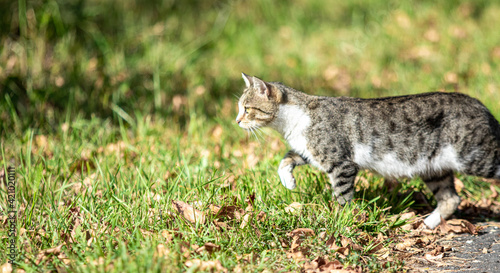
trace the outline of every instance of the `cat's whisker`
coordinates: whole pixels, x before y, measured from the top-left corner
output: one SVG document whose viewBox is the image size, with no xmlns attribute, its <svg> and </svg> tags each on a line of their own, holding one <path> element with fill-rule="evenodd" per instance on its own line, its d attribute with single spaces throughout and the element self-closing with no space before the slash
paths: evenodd
<svg viewBox="0 0 500 273">
<path fill-rule="evenodd" d="M 258 142 L 262 143 L 262 142 L 264 139 L 263 140 L 262 136 L 259 135 L 257 131 L 254 131 L 254 133 Z"/>
<path fill-rule="evenodd" d="M 260 138 L 259 140 L 258 136 L 255 131 L 256 131 L 257 127 L 258 126 L 253 125 L 249 127 L 249 131 L 253 134 L 256 140 L 260 142 Z"/>
<path fill-rule="evenodd" d="M 262 127 L 259 127 L 255 128 L 256 135 L 257 134 L 261 139 L 263 141 L 265 140 L 264 133 L 261 128 Z"/>
<path fill-rule="evenodd" d="M 253 136 L 254 136 L 257 141 L 258 141 L 258 139 L 254 131 L 253 130 L 251 131 Z"/>
<path fill-rule="evenodd" d="M 251 133 L 253 136 L 253 132 L 251 127 L 250 127 L 246 130 L 248 130 L 249 138 L 251 137 L 250 135 Z"/>
<path fill-rule="evenodd" d="M 252 133 L 258 142 L 259 141 L 260 141 L 258 137 L 255 132 L 255 126 L 251 126 L 253 127 L 250 127 L 250 129 Z"/>
<path fill-rule="evenodd" d="M 265 142 L 267 135 L 267 133 L 263 130 L 259 128 L 259 132 L 262 137 L 262 138 Z"/>
<path fill-rule="evenodd" d="M 262 127 L 257 127 L 255 128 L 256 134 L 262 139 L 260 140 L 265 141 L 265 134 L 262 130 Z"/>
</svg>

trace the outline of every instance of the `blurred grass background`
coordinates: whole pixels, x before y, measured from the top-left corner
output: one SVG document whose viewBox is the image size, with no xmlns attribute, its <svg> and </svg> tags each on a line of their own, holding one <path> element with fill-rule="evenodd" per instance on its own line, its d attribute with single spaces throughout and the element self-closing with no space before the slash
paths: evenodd
<svg viewBox="0 0 500 273">
<path fill-rule="evenodd" d="M 321 1 L 317 0 L 277 1 L 234 1 L 70 0 L 62 1 L 21 0 L 0 2 L 0 126 L 2 138 L 8 134 L 22 135 L 27 128 L 34 128 L 38 133 L 51 132 L 63 122 L 94 117 L 108 119 L 115 123 L 122 118 L 132 123 L 138 113 L 168 120 L 183 127 L 193 112 L 210 118 L 222 117 L 220 109 L 230 107 L 242 89 L 241 71 L 271 81 L 282 81 L 288 85 L 312 94 L 370 97 L 414 93 L 438 90 L 458 91 L 470 94 L 482 100 L 499 117 L 500 51 L 500 1 L 385 1 L 379 0 Z"/>
<path fill-rule="evenodd" d="M 386 245 L 394 241 L 391 234 L 400 233 L 390 216 L 405 210 L 409 203 L 394 192 L 390 195 L 381 177 L 365 172 L 360 173 L 356 195 L 361 204 L 366 199 L 371 205 L 365 208 L 369 220 L 352 222 L 353 211 L 341 212 L 330 203 L 331 194 L 325 178 L 315 168 L 304 167 L 294 171 L 300 187 L 291 192 L 281 186 L 275 170 L 287 148 L 276 133 L 251 138 L 235 124 L 236 98 L 243 90 L 242 72 L 270 81 L 279 81 L 310 94 L 337 96 L 375 97 L 443 90 L 467 93 L 483 101 L 496 117 L 500 119 L 500 1 L 435 1 L 335 0 L 257 1 L 47 0 L 0 1 L 0 166 L 15 166 L 19 177 L 17 190 L 19 265 L 27 272 L 67 269 L 72 272 L 165 272 L 186 270 L 186 257 L 179 256 L 186 242 L 199 246 L 211 241 L 222 247 L 214 254 L 190 253 L 191 257 L 207 260 L 219 259 L 229 271 L 260 272 L 266 268 L 284 271 L 299 271 L 302 266 L 287 257 L 288 247 L 279 247 L 294 228 L 312 228 L 316 232 L 325 231 L 340 243 L 340 233 L 356 240 L 360 230 L 375 235 L 384 233 Z M 171 205 L 174 200 L 199 204 L 204 211 L 211 205 L 234 205 L 245 209 L 248 196 L 256 198 L 254 213 L 265 212 L 269 218 L 240 229 L 241 221 L 228 222 L 228 230 L 219 230 L 212 220 L 203 225 L 192 225 L 176 215 Z M 401 272 L 402 258 L 395 257 L 389 265 L 370 255 L 366 244 L 364 250 L 343 260 L 343 264 L 359 265 L 374 272 L 383 270 Z M 465 197 L 485 201 L 493 192 L 487 183 L 475 178 L 460 177 L 466 185 Z M 164 232 L 183 235 L 167 245 L 173 251 L 167 260 L 155 261 L 159 245 L 165 244 Z M 308 208 L 298 215 L 288 215 L 283 209 L 293 202 L 299 202 Z M 314 254 L 331 255 L 323 240 L 314 238 Z M 401 184 L 400 193 L 412 188 L 426 193 L 418 179 Z M 262 259 L 241 263 L 241 255 L 261 254 Z M 5 261 L 7 243 L 0 243 L 0 260 Z M 5 220 L 6 202 L 0 202 L 0 222 Z M 0 184 L 0 199 L 7 200 L 5 187 Z M 59 247 L 61 254 L 56 257 L 46 251 Z M 0 227 L 0 237 L 7 241 L 7 230 Z M 478 214 L 480 221 L 490 217 Z"/>
</svg>

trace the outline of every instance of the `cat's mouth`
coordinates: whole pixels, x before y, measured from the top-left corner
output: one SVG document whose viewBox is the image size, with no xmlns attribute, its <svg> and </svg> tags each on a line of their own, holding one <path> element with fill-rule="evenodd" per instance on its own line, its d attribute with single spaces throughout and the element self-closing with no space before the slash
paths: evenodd
<svg viewBox="0 0 500 273">
<path fill-rule="evenodd" d="M 252 122 L 246 122 L 242 121 L 238 124 L 239 126 L 239 127 L 247 131 L 254 131 L 260 129 L 262 126 L 258 124 L 256 124 Z"/>
<path fill-rule="evenodd" d="M 250 131 L 253 127 L 257 127 L 255 126 L 253 126 L 247 122 L 241 121 L 243 122 L 241 122 L 238 124 L 240 128 L 244 129 L 245 130 Z"/>
</svg>

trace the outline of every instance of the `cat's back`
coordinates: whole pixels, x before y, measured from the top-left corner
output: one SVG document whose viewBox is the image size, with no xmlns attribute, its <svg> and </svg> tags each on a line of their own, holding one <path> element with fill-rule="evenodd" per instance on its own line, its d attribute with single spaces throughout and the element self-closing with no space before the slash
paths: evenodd
<svg viewBox="0 0 500 273">
<path fill-rule="evenodd" d="M 459 109 L 465 110 L 470 109 L 476 111 L 488 111 L 480 101 L 465 94 L 460 93 L 438 92 L 433 92 L 429 93 L 425 93 L 409 95 L 388 97 L 363 99 L 364 98 L 338 97 L 337 101 L 344 107 L 358 110 L 357 113 L 376 114 L 376 113 L 385 114 L 395 114 L 395 112 L 405 113 L 417 117 L 424 117 L 442 111 L 455 111 Z"/>
<path fill-rule="evenodd" d="M 326 116 L 330 117 L 330 121 L 341 120 L 344 125 L 354 126 L 358 130 L 368 130 L 378 128 L 385 131 L 390 134 L 395 133 L 401 133 L 401 129 L 405 129 L 407 133 L 412 133 L 411 127 L 415 127 L 420 131 L 427 129 L 432 130 L 440 128 L 442 129 L 444 125 L 452 125 L 458 123 L 462 125 L 468 124 L 474 122 L 493 124 L 490 119 L 495 120 L 489 111 L 480 101 L 465 94 L 459 93 L 434 92 L 411 95 L 365 99 L 361 98 L 343 97 L 319 97 L 317 100 L 320 105 L 312 116 Z"/>
</svg>

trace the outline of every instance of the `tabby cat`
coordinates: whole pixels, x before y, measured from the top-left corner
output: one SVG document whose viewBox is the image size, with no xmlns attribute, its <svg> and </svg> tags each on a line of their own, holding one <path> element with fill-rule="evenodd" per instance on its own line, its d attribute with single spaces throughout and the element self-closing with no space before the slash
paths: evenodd
<svg viewBox="0 0 500 273">
<path fill-rule="evenodd" d="M 437 199 L 437 207 L 423 222 L 432 229 L 439 224 L 441 217 L 449 218 L 461 202 L 454 188 L 454 172 L 489 178 L 500 178 L 500 124 L 480 101 L 463 94 L 438 92 L 404 96 L 369 99 L 342 97 L 325 97 L 308 95 L 277 82 L 266 82 L 242 73 L 246 88 L 238 101 L 239 111 L 236 121 L 242 129 L 251 130 L 266 126 L 274 129 L 281 133 L 291 148 L 281 161 L 278 172 L 282 184 L 289 189 L 293 189 L 297 186 L 292 171 L 297 165 L 310 164 L 328 174 L 333 190 L 333 196 L 341 205 L 352 200 L 354 189 L 354 181 L 359 169 L 370 169 L 388 178 L 410 177 L 420 176 Z"/>
</svg>

